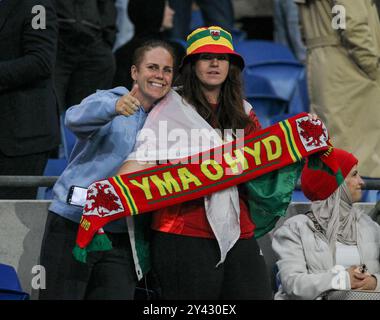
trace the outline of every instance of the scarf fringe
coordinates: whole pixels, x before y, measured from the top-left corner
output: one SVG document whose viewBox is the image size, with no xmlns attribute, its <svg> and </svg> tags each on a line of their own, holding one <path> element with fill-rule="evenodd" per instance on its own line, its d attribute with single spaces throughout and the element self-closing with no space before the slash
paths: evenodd
<svg viewBox="0 0 380 320">
<path fill-rule="evenodd" d="M 74 256 L 75 259 L 80 262 L 85 263 L 86 263 L 87 255 L 87 249 L 85 248 L 81 248 L 77 245 L 76 244 L 72 252 Z"/>
<path fill-rule="evenodd" d="M 112 243 L 105 233 L 100 233 L 102 234 L 96 234 L 93 239 L 90 243 L 87 248 L 80 248 L 77 244 L 74 248 L 72 252 L 76 260 L 83 263 L 86 263 L 87 258 L 87 254 L 88 252 L 97 251 L 107 251 L 112 249 Z"/>
</svg>

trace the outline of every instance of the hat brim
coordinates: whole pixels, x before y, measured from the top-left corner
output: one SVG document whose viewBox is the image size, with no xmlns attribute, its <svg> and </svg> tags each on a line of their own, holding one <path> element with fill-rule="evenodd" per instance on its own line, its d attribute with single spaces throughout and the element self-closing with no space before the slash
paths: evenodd
<svg viewBox="0 0 380 320">
<path fill-rule="evenodd" d="M 185 64 L 189 62 L 192 58 L 202 53 L 207 53 L 226 54 L 230 55 L 231 59 L 231 62 L 235 64 L 242 70 L 244 69 L 245 65 L 244 59 L 239 54 L 225 46 L 218 45 L 212 44 L 214 45 L 205 45 L 195 50 L 191 53 L 185 56 L 182 60 L 182 62 L 179 68 L 180 73 Z"/>
</svg>

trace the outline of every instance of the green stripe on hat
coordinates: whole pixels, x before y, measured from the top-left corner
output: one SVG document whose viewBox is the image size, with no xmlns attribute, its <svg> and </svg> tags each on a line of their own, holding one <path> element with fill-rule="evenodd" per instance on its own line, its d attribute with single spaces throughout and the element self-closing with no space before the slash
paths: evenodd
<svg viewBox="0 0 380 320">
<path fill-rule="evenodd" d="M 214 38 L 212 34 L 210 33 L 215 29 L 206 29 L 192 35 L 187 41 L 187 48 L 189 48 L 193 43 L 206 37 L 210 36 L 213 38 Z M 223 30 L 219 29 L 216 29 L 214 30 L 220 32 L 220 37 L 222 37 L 226 39 L 230 42 L 232 47 L 232 39 L 231 35 Z"/>
</svg>

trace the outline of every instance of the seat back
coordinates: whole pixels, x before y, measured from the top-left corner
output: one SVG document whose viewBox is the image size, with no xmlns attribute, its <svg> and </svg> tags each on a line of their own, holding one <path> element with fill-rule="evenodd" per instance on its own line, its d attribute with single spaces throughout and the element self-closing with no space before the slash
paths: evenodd
<svg viewBox="0 0 380 320">
<path fill-rule="evenodd" d="M 243 72 L 244 86 L 244 91 L 246 95 L 255 95 L 260 94 L 258 95 L 276 96 L 276 94 L 274 88 L 273 88 L 271 83 L 268 79 L 250 72 Z"/>
<path fill-rule="evenodd" d="M 265 78 L 271 85 L 276 94 L 280 97 L 284 99 L 289 101 L 292 99 L 298 83 L 304 75 L 304 67 L 300 66 L 283 63 L 276 64 L 262 64 L 258 66 L 250 66 L 246 68 L 246 72 L 247 76 L 253 76 Z"/>
<path fill-rule="evenodd" d="M 300 66 L 300 64 L 294 55 L 289 48 L 281 44 L 270 41 L 260 40 L 245 40 L 243 41 L 237 41 L 234 45 L 235 51 L 239 53 L 244 58 L 246 66 L 257 66 L 262 64 L 271 63 L 285 63 L 292 64 Z"/>
<path fill-rule="evenodd" d="M 0 263 L 0 300 L 29 300 L 29 295 L 22 290 L 19 279 L 15 270 L 12 266 Z"/>
<path fill-rule="evenodd" d="M 49 158 L 46 165 L 44 172 L 44 176 L 60 176 L 65 169 L 68 163 L 68 162 L 66 158 Z M 42 200 L 46 200 L 53 199 L 53 196 L 52 191 L 53 187 L 38 187 L 37 199 Z"/>
<path fill-rule="evenodd" d="M 309 101 L 307 93 L 307 89 L 305 68 L 302 66 L 284 63 L 279 63 L 277 64 L 263 64 L 256 66 L 251 66 L 247 67 L 244 73 L 244 80 L 249 84 L 250 79 L 264 78 L 270 85 L 275 95 L 289 102 L 286 112 L 291 113 L 309 112 Z"/>
<path fill-rule="evenodd" d="M 273 96 L 266 96 L 255 95 L 246 97 L 248 101 L 253 107 L 253 109 L 258 117 L 263 128 L 267 127 L 271 125 L 270 119 L 275 115 L 285 113 L 287 106 L 287 102 L 277 97 Z"/>
<path fill-rule="evenodd" d="M 259 119 L 261 124 L 264 128 L 270 125 L 270 121 L 271 117 L 284 113 L 287 109 L 288 102 L 277 95 L 275 91 L 269 81 L 265 78 L 247 73 L 244 73 L 245 83 L 245 94 L 246 98 L 252 105 L 255 112 Z"/>
<path fill-rule="evenodd" d="M 362 197 L 361 202 L 371 202 L 375 203 L 380 200 L 380 191 L 376 190 L 363 190 L 362 193 Z"/>
</svg>

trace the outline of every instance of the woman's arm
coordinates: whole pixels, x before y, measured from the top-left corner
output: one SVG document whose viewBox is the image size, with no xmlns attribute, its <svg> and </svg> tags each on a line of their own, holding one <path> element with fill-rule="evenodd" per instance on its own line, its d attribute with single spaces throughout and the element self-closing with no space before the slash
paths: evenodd
<svg viewBox="0 0 380 320">
<path fill-rule="evenodd" d="M 82 100 L 80 104 L 71 107 L 66 111 L 65 124 L 73 133 L 82 138 L 86 138 L 120 115 L 129 116 L 133 115 L 138 109 L 140 102 L 135 96 L 139 90 L 136 85 L 130 92 L 122 88 L 118 88 L 110 90 L 100 90 Z"/>
<path fill-rule="evenodd" d="M 122 166 L 120 168 L 117 174 L 117 175 L 121 175 L 133 172 L 140 171 L 154 166 L 157 164 L 154 162 L 143 162 L 135 160 L 129 160 L 125 162 L 124 162 Z"/>
</svg>

